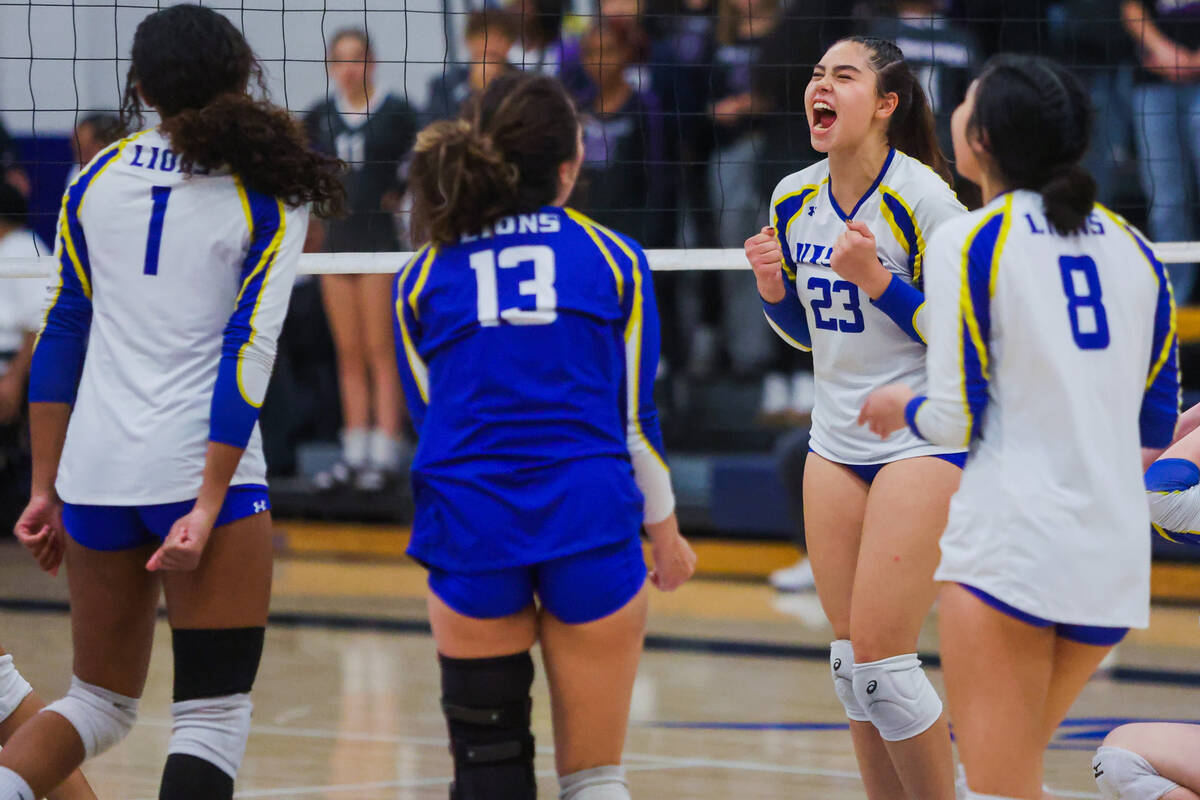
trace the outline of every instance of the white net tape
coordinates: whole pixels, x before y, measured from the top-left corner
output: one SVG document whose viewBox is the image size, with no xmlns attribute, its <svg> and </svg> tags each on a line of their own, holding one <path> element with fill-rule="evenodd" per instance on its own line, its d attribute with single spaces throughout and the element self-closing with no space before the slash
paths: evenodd
<svg viewBox="0 0 1200 800">
<path fill-rule="evenodd" d="M 394 274 L 413 256 L 412 252 L 377 252 L 372 253 L 305 254 L 300 257 L 300 274 Z M 651 268 L 656 271 L 723 270 L 748 269 L 742 249 L 660 249 L 645 251 Z M 0 278 L 47 277 L 57 268 L 54 257 L 35 258 L 0 258 Z M 1200 242 L 1167 242 L 1152 245 L 1157 257 L 1164 263 L 1200 263 Z"/>
</svg>

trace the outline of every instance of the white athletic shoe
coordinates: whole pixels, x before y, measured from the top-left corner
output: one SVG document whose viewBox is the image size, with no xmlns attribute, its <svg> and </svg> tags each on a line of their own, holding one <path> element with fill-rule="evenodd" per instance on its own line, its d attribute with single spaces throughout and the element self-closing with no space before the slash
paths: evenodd
<svg viewBox="0 0 1200 800">
<path fill-rule="evenodd" d="M 791 393 L 790 403 L 792 412 L 799 415 L 807 415 L 812 413 L 815 405 L 815 378 L 812 372 L 800 371 L 792 374 L 790 387 Z"/>
<path fill-rule="evenodd" d="M 815 582 L 810 562 L 802 556 L 794 565 L 776 570 L 769 575 L 769 584 L 778 591 L 785 592 L 802 592 L 815 589 Z"/>
<path fill-rule="evenodd" d="M 760 417 L 768 419 L 784 416 L 789 410 L 790 402 L 789 384 L 786 377 L 780 373 L 769 373 L 763 379 L 761 396 Z"/>
</svg>

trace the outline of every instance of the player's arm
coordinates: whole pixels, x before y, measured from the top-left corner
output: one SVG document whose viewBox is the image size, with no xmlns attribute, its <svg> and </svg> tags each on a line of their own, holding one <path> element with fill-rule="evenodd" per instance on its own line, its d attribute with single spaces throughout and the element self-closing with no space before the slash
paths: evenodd
<svg viewBox="0 0 1200 800">
<path fill-rule="evenodd" d="M 284 321 L 306 235 L 308 208 L 288 209 L 281 201 L 247 191 L 251 222 L 247 254 L 242 265 L 239 292 L 224 331 L 220 359 L 210 407 L 210 431 L 201 487 L 193 510 L 174 524 L 163 545 L 147 562 L 147 569 L 188 570 L 196 568 L 244 451 L 257 424 L 275 360 L 278 337 Z"/>
<path fill-rule="evenodd" d="M 436 254 L 433 248 L 427 245 L 418 252 L 396 277 L 393 293 L 393 324 L 397 363 L 401 385 L 405 394 L 408 412 L 415 430 L 419 437 L 428 403 L 428 369 L 419 351 L 421 328 L 417 313 L 417 295 L 422 273 L 427 272 Z"/>
<path fill-rule="evenodd" d="M 55 483 L 70 416 L 82 371 L 92 315 L 90 266 L 83 231 L 78 218 L 78 203 L 68 190 L 60 215 L 55 248 L 57 274 L 50 301 L 34 347 L 29 376 L 30 428 L 33 460 L 30 502 L 16 525 L 16 535 L 47 572 L 56 573 L 64 548 Z"/>
<path fill-rule="evenodd" d="M 772 226 L 761 231 L 745 242 L 744 249 L 748 261 L 755 274 L 765 316 L 772 329 L 788 344 L 802 351 L 812 351 L 811 336 L 805 308 L 797 292 L 795 263 L 787 249 L 786 240 L 779 219 L 775 218 Z"/>
</svg>

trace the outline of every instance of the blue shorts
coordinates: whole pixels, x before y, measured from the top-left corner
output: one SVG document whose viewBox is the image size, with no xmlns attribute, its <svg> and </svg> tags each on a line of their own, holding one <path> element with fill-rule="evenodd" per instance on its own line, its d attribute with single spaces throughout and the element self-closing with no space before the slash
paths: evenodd
<svg viewBox="0 0 1200 800">
<path fill-rule="evenodd" d="M 64 504 L 62 515 L 64 527 L 71 538 L 84 547 L 100 551 L 120 551 L 157 543 L 166 538 L 173 524 L 192 510 L 195 500 L 140 506 L 111 506 Z M 271 509 L 266 485 L 237 485 L 229 488 L 214 527 L 226 525 Z"/>
<path fill-rule="evenodd" d="M 1128 632 L 1129 628 L 1113 627 L 1106 627 L 1056 623 L 1019 610 L 991 595 L 970 585 L 960 583 L 959 585 L 993 608 L 1015 619 L 1038 628 L 1054 626 L 1057 636 L 1078 643 L 1097 646 L 1111 646 L 1120 642 Z"/>
<path fill-rule="evenodd" d="M 489 572 L 461 573 L 429 567 L 429 589 L 449 607 L 468 618 L 489 619 L 512 615 L 528 607 L 536 595 L 544 609 L 566 624 L 580 624 L 599 620 L 624 607 L 641 589 L 648 575 L 640 540 L 635 537 L 627 541 L 540 563 Z"/>
<path fill-rule="evenodd" d="M 894 461 L 875 464 L 848 464 L 832 461 L 841 466 L 845 467 L 870 486 L 881 470 L 890 463 L 897 463 Z M 948 462 L 962 469 L 965 465 L 967 457 L 967 452 L 957 452 L 959 453 L 933 454 L 931 456 Z M 810 452 L 814 452 L 810 447 Z"/>
</svg>

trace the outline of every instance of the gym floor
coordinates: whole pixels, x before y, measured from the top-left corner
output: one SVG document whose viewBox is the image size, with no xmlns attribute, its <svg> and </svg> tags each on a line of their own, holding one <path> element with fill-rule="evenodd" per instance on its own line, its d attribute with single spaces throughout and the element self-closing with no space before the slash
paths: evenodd
<svg viewBox="0 0 1200 800">
<path fill-rule="evenodd" d="M 444 799 L 452 771 L 440 709 L 435 649 L 424 620 L 424 571 L 401 555 L 405 537 L 393 529 L 283 522 L 279 527 L 273 622 L 255 692 L 254 723 L 237 796 L 245 798 L 352 798 L 364 800 Z M 632 794 L 640 798 L 787 800 L 859 798 L 863 796 L 842 713 L 831 689 L 826 655 L 830 634 L 814 594 L 780 595 L 765 586 L 765 573 L 796 558 L 788 545 L 702 541 L 700 576 L 672 596 L 652 592 L 650 634 L 635 691 L 625 758 Z M 1151 629 L 1132 633 L 1087 688 L 1060 731 L 1047 758 L 1047 781 L 1060 797 L 1098 797 L 1090 770 L 1091 753 L 1108 730 L 1126 719 L 1200 720 L 1200 566 L 1158 566 L 1155 571 L 1155 607 Z M 65 581 L 48 579 L 14 543 L 0 544 L 0 641 L 44 698 L 58 697 L 70 679 L 70 646 Z M 126 742 L 89 765 L 86 773 L 103 800 L 154 800 L 170 727 L 171 654 L 166 623 L 160 625 L 139 723 Z M 540 678 L 533 697 L 541 797 L 556 797 L 547 695 Z M 937 654 L 936 624 L 932 616 L 921 638 L 922 653 Z M 940 673 L 930 672 L 940 691 Z"/>
</svg>

